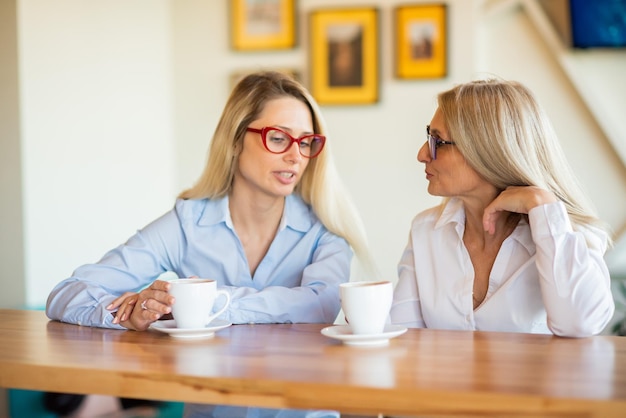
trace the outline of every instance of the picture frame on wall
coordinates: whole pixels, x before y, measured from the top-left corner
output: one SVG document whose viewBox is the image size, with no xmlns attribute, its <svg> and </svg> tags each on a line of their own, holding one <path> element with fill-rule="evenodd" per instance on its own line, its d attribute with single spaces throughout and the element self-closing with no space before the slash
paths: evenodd
<svg viewBox="0 0 626 418">
<path fill-rule="evenodd" d="M 294 48 L 296 44 L 296 9 L 296 0 L 230 0 L 231 34 L 231 45 L 234 50 L 243 51 L 255 51 L 289 49 Z"/>
<path fill-rule="evenodd" d="M 396 7 L 394 12 L 395 26 L 395 72 L 397 79 L 444 78 L 447 74 L 447 10 L 445 4 L 422 4 L 418 5 L 408 5 Z"/>
<path fill-rule="evenodd" d="M 311 92 L 320 105 L 375 104 L 379 99 L 379 14 L 377 8 L 369 7 L 368 8 L 322 9 L 310 12 L 310 72 L 309 76 Z"/>
</svg>

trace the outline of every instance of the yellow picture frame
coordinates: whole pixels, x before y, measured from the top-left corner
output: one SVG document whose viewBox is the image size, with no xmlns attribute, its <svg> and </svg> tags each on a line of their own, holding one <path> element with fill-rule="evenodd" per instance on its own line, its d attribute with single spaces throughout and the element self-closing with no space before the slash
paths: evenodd
<svg viewBox="0 0 626 418">
<path fill-rule="evenodd" d="M 395 73 L 397 78 L 404 79 L 431 78 L 441 78 L 447 76 L 447 10 L 445 4 L 419 4 L 421 5 L 401 6 L 395 8 L 395 32 L 396 48 Z"/>
<path fill-rule="evenodd" d="M 252 51 L 282 49 L 290 49 L 296 47 L 296 25 L 295 21 L 296 15 L 296 0 L 230 0 L 231 28 L 231 45 L 234 50 L 243 51 Z"/>
<path fill-rule="evenodd" d="M 337 9 L 315 10 L 310 13 L 310 57 L 311 63 L 310 86 L 311 92 L 320 105 L 372 104 L 379 100 L 379 14 L 377 8 L 349 8 L 347 9 Z"/>
</svg>

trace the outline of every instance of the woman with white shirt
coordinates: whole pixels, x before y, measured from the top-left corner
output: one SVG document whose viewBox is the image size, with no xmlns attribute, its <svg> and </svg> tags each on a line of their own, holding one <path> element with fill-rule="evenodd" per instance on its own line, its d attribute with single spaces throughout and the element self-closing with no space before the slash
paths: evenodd
<svg viewBox="0 0 626 418">
<path fill-rule="evenodd" d="M 340 310 L 339 284 L 349 280 L 352 250 L 367 263 L 365 236 L 358 216 L 341 185 L 333 166 L 324 121 L 315 101 L 301 84 L 279 72 L 260 72 L 245 77 L 233 90 L 212 138 L 207 164 L 197 183 L 179 196 L 173 209 L 140 230 L 125 243 L 107 253 L 98 263 L 81 266 L 53 289 L 48 299 L 46 313 L 52 319 L 84 325 L 144 331 L 154 322 L 170 314 L 174 299 L 168 292 L 169 282 L 155 279 L 165 272 L 174 272 L 179 278 L 196 276 L 215 279 L 231 296 L 231 303 L 220 319 L 235 323 L 333 323 Z M 224 406 L 188 405 L 186 416 L 244 417 L 249 416 L 317 417 L 338 416 L 336 412 L 246 409 Z"/>
<path fill-rule="evenodd" d="M 576 182 L 549 121 L 529 90 L 519 83 L 499 80 L 481 80 L 460 85 L 438 95 L 438 107 L 427 129 L 427 142 L 419 149 L 418 160 L 424 163 L 429 193 L 444 198 L 441 204 L 417 215 L 412 222 L 408 243 L 398 267 L 399 278 L 395 291 L 390 321 L 409 327 L 541 333 L 552 333 L 559 336 L 582 337 L 600 333 L 610 320 L 614 312 L 609 273 L 603 257 L 610 242 L 609 236 Z"/>
</svg>

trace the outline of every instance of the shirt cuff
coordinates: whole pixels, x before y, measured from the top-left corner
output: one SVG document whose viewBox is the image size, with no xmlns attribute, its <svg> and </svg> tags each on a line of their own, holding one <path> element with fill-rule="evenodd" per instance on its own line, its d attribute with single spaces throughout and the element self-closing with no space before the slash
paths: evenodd
<svg viewBox="0 0 626 418">
<path fill-rule="evenodd" d="M 530 210 L 528 214 L 532 234 L 535 241 L 541 238 L 556 236 L 565 233 L 573 232 L 573 229 L 570 220 L 563 202 L 559 201 L 557 202 L 540 205 Z"/>
</svg>

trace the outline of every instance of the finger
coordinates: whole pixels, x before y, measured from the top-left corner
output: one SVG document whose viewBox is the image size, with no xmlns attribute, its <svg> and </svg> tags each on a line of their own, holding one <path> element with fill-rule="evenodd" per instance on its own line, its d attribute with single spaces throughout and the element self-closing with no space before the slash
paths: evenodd
<svg viewBox="0 0 626 418">
<path fill-rule="evenodd" d="M 114 310 L 120 306 L 121 306 L 124 301 L 129 297 L 136 294 L 137 293 L 131 292 L 125 292 L 125 293 L 113 300 L 106 308 L 108 310 Z"/>
<path fill-rule="evenodd" d="M 138 295 L 134 295 L 126 299 L 122 304 L 118 310 L 115 318 L 113 322 L 116 323 L 120 323 L 126 320 L 132 314 L 133 310 L 138 298 Z"/>
<path fill-rule="evenodd" d="M 125 294 L 115 299 L 107 308 L 112 309 L 119 308 L 126 298 L 128 296 Z"/>
<path fill-rule="evenodd" d="M 140 308 L 140 306 L 136 305 L 135 308 L 131 314 L 126 320 L 121 322 L 121 325 L 127 328 L 136 330 L 141 331 L 148 329 L 151 323 L 152 323 L 159 319 L 161 315 L 153 311 L 148 309 L 144 310 Z"/>
<path fill-rule="evenodd" d="M 485 231 L 492 235 L 495 233 L 495 227 L 497 220 L 501 213 L 501 211 L 495 209 L 489 206 L 485 210 L 483 216 L 483 227 Z"/>
<path fill-rule="evenodd" d="M 147 298 L 142 301 L 140 305 L 142 311 L 150 311 L 155 312 L 161 315 L 167 314 L 171 312 L 171 305 L 173 304 L 174 298 L 170 295 L 163 292 L 159 292 L 158 298 Z"/>
<path fill-rule="evenodd" d="M 153 300 L 148 305 L 149 308 L 163 314 L 170 312 L 171 306 L 174 302 L 174 297 L 168 293 L 169 286 L 170 286 L 168 282 L 158 281 L 151 286 L 143 290 L 140 294 L 140 300 L 148 299 Z"/>
<path fill-rule="evenodd" d="M 169 282 L 160 280 L 155 280 L 148 289 L 153 290 L 165 291 L 165 292 L 169 291 L 170 286 Z"/>
</svg>

